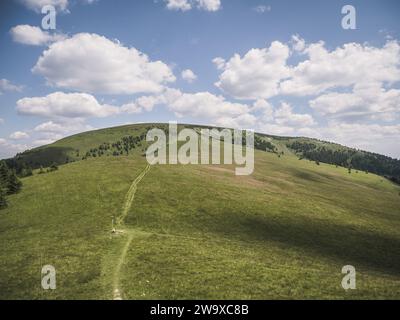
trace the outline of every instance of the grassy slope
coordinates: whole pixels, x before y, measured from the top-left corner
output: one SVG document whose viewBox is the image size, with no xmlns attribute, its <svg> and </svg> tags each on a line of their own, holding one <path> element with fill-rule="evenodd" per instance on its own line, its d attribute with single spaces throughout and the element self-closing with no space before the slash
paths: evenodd
<svg viewBox="0 0 400 320">
<path fill-rule="evenodd" d="M 293 157 L 278 158 L 274 155 L 258 152 L 256 171 L 253 177 L 237 177 L 227 168 L 219 169 L 208 167 L 154 167 L 142 184 L 135 201 L 136 206 L 126 222 L 148 233 L 131 246 L 124 271 L 126 295 L 130 298 L 249 298 L 255 299 L 274 298 L 399 298 L 400 278 L 399 268 L 400 262 L 400 199 L 397 187 L 375 175 L 357 174 L 350 175 L 343 169 L 325 165 L 318 166 L 307 161 L 300 161 Z M 346 264 L 353 264 L 358 272 L 358 290 L 346 293 L 340 286 L 341 277 L 340 270 Z"/>
<path fill-rule="evenodd" d="M 132 206 L 126 219 L 126 226 L 137 231 L 128 249 L 126 258 L 121 268 L 120 281 L 125 298 L 332 298 L 400 298 L 400 188 L 373 174 L 357 173 L 348 174 L 345 169 L 322 164 L 318 165 L 289 155 L 279 158 L 275 155 L 256 151 L 256 172 L 251 177 L 235 177 L 231 166 L 154 166 L 140 183 Z M 25 178 L 23 192 L 10 197 L 10 207 L 0 213 L 0 239 L 2 246 L 0 253 L 0 298 L 69 298 L 112 298 L 112 274 L 128 235 L 110 238 L 111 216 L 121 214 L 124 198 L 132 182 L 145 167 L 145 160 L 138 155 L 128 157 L 105 157 L 72 163 L 62 166 L 57 172 Z M 40 288 L 40 269 L 43 264 L 53 264 L 57 270 L 57 290 L 48 293 Z M 341 287 L 341 266 L 352 263 L 358 271 L 357 290 L 346 293 Z M 102 143 L 107 135 L 92 138 Z M 81 143 L 87 139 L 83 136 L 75 136 Z"/>
<path fill-rule="evenodd" d="M 40 162 L 44 167 L 49 166 L 54 162 L 58 164 L 63 164 L 66 162 L 66 158 L 77 161 L 82 159 L 83 156 L 92 148 L 97 148 L 103 143 L 115 143 L 123 137 L 131 135 L 136 136 L 148 131 L 145 129 L 151 125 L 146 124 L 141 124 L 137 125 L 128 125 L 111 128 L 103 129 L 77 134 L 60 140 L 48 145 L 33 149 L 19 156 L 27 162 L 31 162 L 36 168 Z M 79 151 L 79 156 L 77 156 L 77 151 Z"/>
<path fill-rule="evenodd" d="M 0 240 L 2 244 L 0 255 L 0 299 L 21 298 L 106 298 L 109 290 L 108 285 L 111 281 L 110 275 L 102 272 L 103 257 L 113 250 L 114 243 L 110 239 L 111 221 L 113 215 L 119 215 L 127 189 L 144 164 L 142 159 L 126 158 L 106 158 L 73 163 L 60 167 L 59 171 L 23 179 L 24 186 L 22 192 L 9 198 L 9 207 L 0 213 Z M 40 280 L 41 265 L 50 264 L 55 265 L 57 272 L 57 291 L 47 292 L 41 289 Z"/>
</svg>

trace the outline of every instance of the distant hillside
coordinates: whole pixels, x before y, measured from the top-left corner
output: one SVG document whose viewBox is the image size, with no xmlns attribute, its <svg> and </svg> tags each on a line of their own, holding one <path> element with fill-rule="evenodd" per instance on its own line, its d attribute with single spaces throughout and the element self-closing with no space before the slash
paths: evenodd
<svg viewBox="0 0 400 320">
<path fill-rule="evenodd" d="M 162 128 L 168 131 L 168 124 L 139 124 L 137 125 L 129 125 L 86 132 L 71 136 L 60 140 L 52 144 L 26 151 L 6 160 L 8 165 L 16 170 L 17 174 L 21 175 L 28 168 L 36 169 L 42 167 L 48 167 L 54 164 L 58 165 L 86 159 L 90 157 L 115 156 L 127 155 L 131 152 L 144 152 L 146 144 L 145 137 L 147 131 L 155 127 Z M 337 144 L 310 138 L 284 137 L 255 133 L 255 149 L 279 154 L 292 153 L 302 159 L 331 164 L 347 168 L 357 170 L 374 173 L 385 177 L 400 184 L 400 160 L 395 159 L 382 155 L 347 147 Z M 212 128 L 204 126 L 182 124 L 180 127 L 197 128 Z"/>
<path fill-rule="evenodd" d="M 348 168 L 349 171 L 353 169 L 367 172 L 371 172 L 385 177 L 397 183 L 400 183 L 400 160 L 394 159 L 390 157 L 378 154 L 356 149 L 346 147 L 335 144 L 320 141 L 312 139 L 302 139 L 295 138 L 289 140 L 286 144 L 288 148 L 292 149 L 301 158 L 305 158 L 313 161 L 331 164 Z"/>
</svg>

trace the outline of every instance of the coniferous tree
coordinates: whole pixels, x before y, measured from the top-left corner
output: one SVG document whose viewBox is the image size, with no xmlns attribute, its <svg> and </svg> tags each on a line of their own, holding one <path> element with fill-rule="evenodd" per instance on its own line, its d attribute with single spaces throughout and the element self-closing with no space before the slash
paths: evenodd
<svg viewBox="0 0 400 320">
<path fill-rule="evenodd" d="M 0 210 L 6 208 L 7 206 L 6 193 L 3 187 L 0 184 Z"/>
<path fill-rule="evenodd" d="M 7 194 L 13 194 L 17 193 L 21 190 L 22 184 L 21 182 L 16 175 L 14 171 L 10 171 L 9 174 L 7 186 Z"/>
<path fill-rule="evenodd" d="M 6 190 L 7 176 L 7 172 L 5 169 L 4 163 L 2 162 L 0 162 L 0 209 L 7 207 L 6 194 Z"/>
<path fill-rule="evenodd" d="M 1 163 L 0 161 L 0 209 L 4 208 L 7 206 L 6 195 L 8 195 L 16 193 L 20 191 L 22 184 L 16 175 L 15 170 L 10 170 L 7 165 L 3 160 Z"/>
<path fill-rule="evenodd" d="M 34 175 L 33 174 L 32 168 L 28 165 L 26 165 L 24 164 L 21 169 L 20 175 L 18 176 L 22 177 L 26 177 Z"/>
<path fill-rule="evenodd" d="M 6 188 L 8 183 L 9 171 L 9 170 L 5 162 L 0 162 L 0 186 L 3 186 L 3 188 Z"/>
</svg>

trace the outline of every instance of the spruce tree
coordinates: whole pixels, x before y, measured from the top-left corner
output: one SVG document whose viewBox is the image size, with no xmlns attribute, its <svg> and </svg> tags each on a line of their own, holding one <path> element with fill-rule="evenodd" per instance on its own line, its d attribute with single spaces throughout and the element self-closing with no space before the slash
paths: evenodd
<svg viewBox="0 0 400 320">
<path fill-rule="evenodd" d="M 5 188 L 7 185 L 8 184 L 9 172 L 8 168 L 5 162 L 0 162 L 0 186 L 3 186 Z"/>
<path fill-rule="evenodd" d="M 21 190 L 22 184 L 21 182 L 16 175 L 14 171 L 10 171 L 9 174 L 7 186 L 7 194 L 13 194 L 17 193 Z"/>
<path fill-rule="evenodd" d="M 7 166 L 5 162 L 0 162 L 0 209 L 7 207 L 6 195 L 8 186 L 9 178 L 9 171 Z"/>
<path fill-rule="evenodd" d="M 0 184 L 0 210 L 6 208 L 7 206 L 6 193 L 3 187 Z"/>
<path fill-rule="evenodd" d="M 33 175 L 33 171 L 31 167 L 30 166 L 26 166 L 22 171 L 21 176 L 24 177 L 32 176 Z"/>
</svg>

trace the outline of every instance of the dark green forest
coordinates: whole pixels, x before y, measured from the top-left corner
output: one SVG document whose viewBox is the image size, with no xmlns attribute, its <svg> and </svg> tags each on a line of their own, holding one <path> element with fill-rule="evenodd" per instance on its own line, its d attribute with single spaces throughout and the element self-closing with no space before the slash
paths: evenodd
<svg viewBox="0 0 400 320">
<path fill-rule="evenodd" d="M 332 149 L 309 142 L 304 142 L 294 141 L 296 142 L 287 143 L 287 147 L 295 151 L 299 158 L 304 158 L 313 161 L 326 163 L 349 168 L 349 172 L 353 169 L 377 174 L 385 177 L 397 183 L 400 183 L 400 160 L 394 159 L 390 157 L 370 152 L 347 148 L 339 149 Z"/>
</svg>

